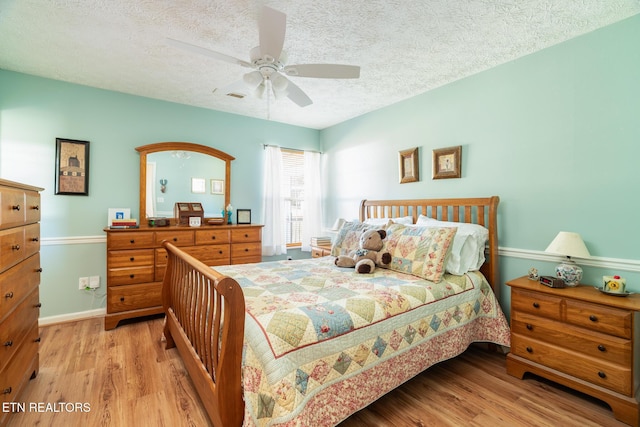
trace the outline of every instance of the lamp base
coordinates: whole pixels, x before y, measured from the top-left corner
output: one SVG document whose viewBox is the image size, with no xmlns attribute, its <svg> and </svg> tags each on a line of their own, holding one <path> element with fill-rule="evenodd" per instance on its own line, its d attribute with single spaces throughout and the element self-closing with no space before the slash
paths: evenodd
<svg viewBox="0 0 640 427">
<path fill-rule="evenodd" d="M 556 276 L 564 281 L 565 285 L 569 287 L 573 287 L 577 286 L 582 278 L 583 271 L 581 267 L 576 264 L 573 260 L 568 259 L 556 266 Z"/>
</svg>

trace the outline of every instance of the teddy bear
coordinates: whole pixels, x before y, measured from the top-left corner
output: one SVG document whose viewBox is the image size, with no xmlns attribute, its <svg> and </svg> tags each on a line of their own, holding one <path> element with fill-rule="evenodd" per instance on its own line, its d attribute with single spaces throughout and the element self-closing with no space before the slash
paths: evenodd
<svg viewBox="0 0 640 427">
<path fill-rule="evenodd" d="M 368 230 L 362 233 L 359 242 L 359 248 L 350 252 L 346 255 L 340 255 L 335 260 L 335 265 L 339 267 L 355 268 L 356 272 L 362 274 L 372 273 L 377 265 L 384 266 L 389 265 L 392 259 L 390 252 L 381 252 L 384 245 L 383 240 L 386 236 L 386 231 L 381 229 L 379 230 Z"/>
</svg>

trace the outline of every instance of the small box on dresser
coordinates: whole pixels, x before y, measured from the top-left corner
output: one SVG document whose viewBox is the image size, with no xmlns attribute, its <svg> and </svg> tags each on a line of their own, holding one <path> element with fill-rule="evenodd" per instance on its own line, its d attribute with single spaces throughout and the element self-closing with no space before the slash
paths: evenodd
<svg viewBox="0 0 640 427">
<path fill-rule="evenodd" d="M 16 402 L 23 389 L 27 386 L 29 380 L 37 375 L 39 367 L 39 334 L 38 321 L 40 304 L 39 300 L 40 268 L 40 193 L 44 189 L 0 179 L 0 362 L 0 391 L 3 408 L 11 402 Z M 0 411 L 0 426 L 5 425 L 9 419 L 11 412 Z"/>
<path fill-rule="evenodd" d="M 568 288 L 551 288 L 523 277 L 506 282 L 511 288 L 511 351 L 507 356 L 506 367 L 509 374 L 521 378 L 528 372 L 554 381 L 606 402 L 611 408 L 616 419 L 636 427 L 640 425 L 640 294 L 621 297 L 605 295 L 592 286 L 581 285 Z"/>
</svg>

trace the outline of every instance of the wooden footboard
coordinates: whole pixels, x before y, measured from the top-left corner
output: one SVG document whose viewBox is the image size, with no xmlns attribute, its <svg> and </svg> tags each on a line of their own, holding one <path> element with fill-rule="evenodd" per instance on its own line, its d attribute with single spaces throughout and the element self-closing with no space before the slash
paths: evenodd
<svg viewBox="0 0 640 427">
<path fill-rule="evenodd" d="M 242 425 L 244 409 L 242 396 L 241 369 L 245 314 L 245 307 L 243 294 L 237 281 L 222 275 L 191 256 L 179 250 L 172 244 L 165 242 L 163 244 L 168 253 L 168 263 L 163 284 L 163 307 L 166 315 L 164 333 L 168 348 L 177 347 L 192 380 L 214 426 L 219 427 L 230 427 Z"/>
</svg>

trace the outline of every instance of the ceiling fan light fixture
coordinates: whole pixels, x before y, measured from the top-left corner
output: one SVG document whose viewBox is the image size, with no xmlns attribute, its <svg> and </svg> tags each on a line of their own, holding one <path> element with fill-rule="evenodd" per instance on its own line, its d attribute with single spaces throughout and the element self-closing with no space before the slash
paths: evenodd
<svg viewBox="0 0 640 427">
<path fill-rule="evenodd" d="M 289 82 L 287 78 L 282 75 L 278 73 L 274 73 L 270 79 L 272 84 L 273 91 L 277 94 L 277 93 L 286 92 Z"/>
<path fill-rule="evenodd" d="M 248 73 L 244 74 L 243 79 L 244 83 L 252 90 L 256 90 L 262 83 L 263 81 L 263 77 L 261 73 L 261 72 L 256 70 Z"/>
</svg>

